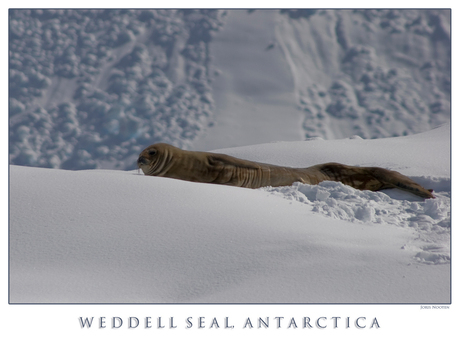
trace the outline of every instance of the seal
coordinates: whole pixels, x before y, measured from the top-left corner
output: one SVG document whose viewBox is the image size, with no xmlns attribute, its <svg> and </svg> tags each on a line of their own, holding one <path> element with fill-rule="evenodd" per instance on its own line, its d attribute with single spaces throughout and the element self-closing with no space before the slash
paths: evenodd
<svg viewBox="0 0 460 340">
<path fill-rule="evenodd" d="M 158 143 L 145 148 L 140 154 L 137 162 L 138 168 L 142 169 L 144 175 L 165 177 L 195 182 L 219 184 L 249 188 L 288 186 L 296 182 L 315 185 L 323 181 L 338 181 L 357 189 L 376 191 L 385 189 L 396 188 L 403 190 L 424 198 L 434 198 L 432 190 L 426 189 L 409 178 L 398 172 L 378 167 L 364 167 L 352 166 L 336 163 L 326 163 L 304 168 L 296 168 L 273 165 L 245 160 L 222 154 L 208 152 L 186 151 L 165 143 Z"/>
</svg>

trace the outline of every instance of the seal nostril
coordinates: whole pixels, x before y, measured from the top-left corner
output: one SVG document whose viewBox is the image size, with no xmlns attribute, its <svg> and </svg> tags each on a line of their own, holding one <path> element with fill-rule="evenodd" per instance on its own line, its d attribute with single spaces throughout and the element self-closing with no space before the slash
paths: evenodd
<svg viewBox="0 0 460 340">
<path fill-rule="evenodd" d="M 145 160 L 146 162 L 145 158 L 141 156 L 141 157 L 138 158 L 137 163 L 138 165 L 145 164 Z"/>
</svg>

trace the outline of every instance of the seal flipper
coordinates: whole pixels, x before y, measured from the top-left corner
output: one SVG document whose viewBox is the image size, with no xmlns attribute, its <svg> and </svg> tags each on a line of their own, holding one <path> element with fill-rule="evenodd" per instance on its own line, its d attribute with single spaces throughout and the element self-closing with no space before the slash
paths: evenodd
<svg viewBox="0 0 460 340">
<path fill-rule="evenodd" d="M 368 168 L 368 169 L 371 174 L 380 181 L 391 187 L 406 191 L 423 198 L 434 198 L 436 197 L 432 194 L 433 190 L 431 189 L 426 189 L 408 177 L 396 171 L 394 171 L 376 167 Z"/>
<path fill-rule="evenodd" d="M 397 188 L 411 193 L 424 198 L 435 198 L 432 192 L 434 190 L 427 190 L 414 181 L 398 172 L 378 167 L 366 167 L 350 166 L 338 163 L 325 163 L 306 169 L 312 172 L 315 168 L 327 176 L 326 180 L 338 181 L 355 188 L 355 189 L 377 191 L 386 189 Z"/>
</svg>

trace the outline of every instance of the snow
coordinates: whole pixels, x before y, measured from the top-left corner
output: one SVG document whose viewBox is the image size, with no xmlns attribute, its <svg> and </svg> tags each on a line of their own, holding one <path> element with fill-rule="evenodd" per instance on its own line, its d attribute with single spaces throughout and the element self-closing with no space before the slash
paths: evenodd
<svg viewBox="0 0 460 340">
<path fill-rule="evenodd" d="M 190 149 L 208 150 L 280 141 L 297 141 L 309 138 L 337 139 L 358 136 L 362 138 L 379 138 L 409 135 L 429 130 L 450 121 L 450 58 L 450 10 L 255 10 L 29 10 L 9 11 L 10 27 L 10 164 L 75 170 L 88 169 L 130 169 L 142 147 L 159 141 Z"/>
<path fill-rule="evenodd" d="M 422 179 L 424 184 L 434 188 L 437 198 L 426 201 L 390 190 L 386 192 L 361 192 L 339 183 L 325 182 L 317 186 L 295 184 L 291 187 L 248 189 L 188 182 L 140 175 L 138 171 L 100 170 L 71 171 L 10 165 L 10 296 L 11 302 L 156 303 L 235 303 L 289 303 L 448 303 L 450 299 L 450 224 L 449 124 L 428 132 L 412 136 L 375 140 L 349 139 L 329 141 L 319 140 L 265 144 L 231 149 L 228 154 L 280 164 L 307 166 L 325 157 L 341 159 L 353 154 L 349 161 L 354 164 L 384 165 Z"/>
<path fill-rule="evenodd" d="M 95 9 L 79 10 L 39 10 L 11 9 L 9 15 L 11 32 L 10 39 L 10 160 L 11 164 L 70 169 L 82 169 L 99 168 L 126 169 L 131 167 L 142 145 L 157 141 L 165 141 L 181 147 L 190 147 L 192 141 L 212 123 L 213 99 L 211 94 L 209 69 L 210 57 L 208 47 L 213 34 L 222 27 L 225 11 L 207 10 L 99 10 Z M 22 138 L 16 138 L 20 129 Z M 22 127 L 29 127 L 26 134 Z"/>
<path fill-rule="evenodd" d="M 213 95 L 216 105 L 214 126 L 210 128 L 193 143 L 195 149 L 208 150 L 236 146 L 250 145 L 274 141 L 285 141 L 302 140 L 301 114 L 296 105 L 295 91 L 291 73 L 282 51 L 276 46 L 276 33 L 280 14 L 276 11 L 257 11 L 251 14 L 244 10 L 230 11 L 226 19 L 224 29 L 216 35 L 211 46 L 211 51 L 214 58 L 213 66 L 218 70 L 218 74 L 213 81 Z"/>
</svg>

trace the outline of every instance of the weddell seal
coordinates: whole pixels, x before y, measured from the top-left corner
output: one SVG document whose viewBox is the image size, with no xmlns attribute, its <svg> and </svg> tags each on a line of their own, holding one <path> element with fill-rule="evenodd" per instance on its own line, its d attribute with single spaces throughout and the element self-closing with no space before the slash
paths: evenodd
<svg viewBox="0 0 460 340">
<path fill-rule="evenodd" d="M 255 162 L 236 158 L 228 155 L 208 152 L 186 151 L 165 143 L 158 143 L 148 147 L 141 152 L 137 161 L 138 168 L 142 169 L 144 175 L 165 177 L 195 182 L 221 184 L 249 188 L 288 186 L 296 182 L 315 185 L 323 181 L 338 181 L 357 189 L 375 191 L 392 188 L 397 188 L 424 198 L 434 198 L 432 191 L 424 188 L 409 178 L 397 172 L 377 167 L 364 167 L 350 166 L 337 163 L 326 163 L 304 168 L 294 168 Z"/>
</svg>

